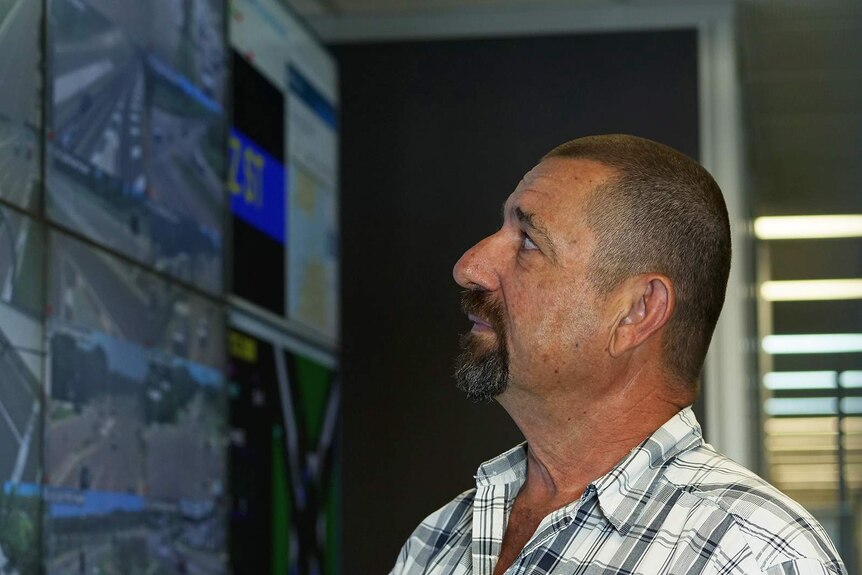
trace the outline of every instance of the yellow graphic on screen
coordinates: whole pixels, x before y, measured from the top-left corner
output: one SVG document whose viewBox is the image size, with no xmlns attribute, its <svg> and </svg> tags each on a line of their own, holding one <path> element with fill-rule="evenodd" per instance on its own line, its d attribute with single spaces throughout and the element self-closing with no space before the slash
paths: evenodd
<svg viewBox="0 0 862 575">
<path fill-rule="evenodd" d="M 334 202 L 332 195 L 313 173 L 298 163 L 294 163 L 291 168 L 289 270 L 288 310 L 291 317 L 325 334 L 334 335 L 335 330 L 337 278 L 337 261 L 331 244 L 335 235 L 335 223 Z"/>
<path fill-rule="evenodd" d="M 263 206 L 263 174 L 265 163 L 265 157 L 248 145 L 243 151 L 241 139 L 231 135 L 229 139 L 229 154 L 228 181 L 227 185 L 229 192 L 233 195 L 241 195 L 246 203 L 259 208 Z M 239 179 L 240 173 L 243 177 L 241 183 Z"/>
<path fill-rule="evenodd" d="M 255 339 L 249 337 L 234 331 L 229 331 L 229 352 L 232 357 L 249 363 L 253 363 L 257 361 L 258 355 L 257 343 Z"/>
</svg>

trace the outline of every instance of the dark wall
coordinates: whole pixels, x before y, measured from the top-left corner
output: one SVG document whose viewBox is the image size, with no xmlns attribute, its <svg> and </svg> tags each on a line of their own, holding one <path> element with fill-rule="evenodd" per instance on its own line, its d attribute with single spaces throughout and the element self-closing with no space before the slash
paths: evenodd
<svg viewBox="0 0 862 575">
<path fill-rule="evenodd" d="M 519 433 L 499 405 L 470 405 L 454 387 L 451 372 L 459 335 L 470 327 L 458 308 L 459 291 L 450 274 L 454 263 L 467 248 L 500 226 L 500 205 L 542 154 L 561 142 L 586 134 L 624 132 L 656 139 L 698 157 L 697 39 L 694 30 L 531 38 L 344 45 L 335 48 L 341 67 L 343 119 L 342 157 L 344 468 L 344 564 L 346 575 L 384 573 L 390 569 L 401 545 L 422 518 L 471 486 L 477 465 L 522 440 Z"/>
</svg>

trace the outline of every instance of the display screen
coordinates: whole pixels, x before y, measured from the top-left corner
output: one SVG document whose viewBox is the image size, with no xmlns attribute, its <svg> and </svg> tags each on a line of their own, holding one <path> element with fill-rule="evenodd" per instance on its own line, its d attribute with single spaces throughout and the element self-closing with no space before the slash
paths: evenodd
<svg viewBox="0 0 862 575">
<path fill-rule="evenodd" d="M 0 493 L 0 550 L 7 563 L 3 566 L 4 572 L 37 575 L 41 561 L 38 542 L 41 528 L 40 509 L 40 487 L 42 476 L 40 457 L 41 433 L 41 411 L 43 348 L 42 295 L 43 228 L 33 220 L 4 206 L 0 206 L 0 371 L 3 375 L 0 387 L 0 475 L 2 482 Z"/>
<path fill-rule="evenodd" d="M 39 31 L 42 14 L 42 1 L 0 1 L 0 69 L 5 80 L 0 95 L 0 198 L 34 212 L 39 210 L 38 182 L 40 153 L 39 136 L 41 132 L 42 50 Z"/>
<path fill-rule="evenodd" d="M 47 183 L 47 213 L 52 220 L 109 248 L 216 294 L 221 290 L 223 273 L 224 145 L 226 134 L 223 108 L 225 75 L 223 1 L 211 0 L 166 2 L 129 0 L 55 0 L 50 3 L 49 24 L 50 42 Z"/>
<path fill-rule="evenodd" d="M 290 89 L 288 127 L 290 157 L 289 168 L 290 177 L 289 194 L 288 288 L 287 299 L 288 317 L 324 336 L 328 341 L 334 341 L 338 336 L 339 302 L 338 292 L 339 252 L 337 178 L 337 111 L 332 100 L 315 87 L 302 71 L 290 65 L 288 72 Z"/>
<path fill-rule="evenodd" d="M 234 114 L 228 150 L 228 173 L 227 186 L 230 193 L 233 228 L 233 256 L 232 287 L 233 293 L 279 316 L 284 314 L 285 256 L 285 204 L 286 174 L 284 166 L 284 147 L 286 142 L 283 121 L 285 98 L 280 89 L 243 56 L 233 50 L 233 94 Z"/>
<path fill-rule="evenodd" d="M 217 304 L 180 288 L 139 267 L 131 265 L 90 246 L 56 232 L 51 234 L 49 267 L 48 366 L 45 454 L 47 572 L 67 573 L 70 565 L 101 573 L 220 573 L 224 571 L 225 532 L 226 420 L 222 366 L 224 333 L 222 312 Z"/>
<path fill-rule="evenodd" d="M 231 507 L 231 557 L 236 573 L 339 573 L 338 513 L 340 508 L 338 459 L 336 443 L 340 394 L 335 372 L 324 362 L 265 337 L 232 328 L 229 332 L 230 421 L 232 442 Z M 272 534 L 268 539 L 261 539 L 260 533 Z"/>
<path fill-rule="evenodd" d="M 293 329 L 330 348 L 337 343 L 339 327 L 338 142 L 337 72 L 332 58 L 288 12 L 274 0 L 235 0 L 232 4 L 230 34 L 233 68 L 233 123 L 229 145 L 228 188 L 230 192 L 233 229 L 233 252 L 232 293 L 287 320 Z"/>
<path fill-rule="evenodd" d="M 0 412 L 3 422 L 0 426 L 0 476 L 4 481 L 19 482 L 34 482 L 38 476 L 38 427 L 40 411 L 39 398 L 41 390 L 43 345 L 41 264 L 43 256 L 42 228 L 35 220 L 0 205 L 0 371 L 3 375 L 3 384 L 0 388 Z"/>
</svg>

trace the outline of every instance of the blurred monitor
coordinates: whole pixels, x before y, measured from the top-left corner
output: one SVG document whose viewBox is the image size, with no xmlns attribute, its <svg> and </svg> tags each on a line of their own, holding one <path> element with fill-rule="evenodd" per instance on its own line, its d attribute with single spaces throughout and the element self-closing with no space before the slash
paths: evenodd
<svg viewBox="0 0 862 575">
<path fill-rule="evenodd" d="M 246 327 L 229 330 L 229 347 L 231 454 L 231 559 L 236 573 L 318 573 L 332 575 L 339 573 L 339 548 L 340 480 L 337 438 L 338 434 L 340 394 L 333 359 L 295 343 Z M 271 535 L 261 540 L 260 533 Z"/>
<path fill-rule="evenodd" d="M 40 487 L 43 475 L 41 466 L 42 421 L 42 380 L 43 346 L 42 297 L 43 228 L 35 220 L 0 204 L 0 371 L 3 375 L 0 390 L 0 413 L 3 421 L 0 427 L 0 541 L 3 573 L 38 574 L 41 562 L 39 539 L 41 528 Z"/>
<path fill-rule="evenodd" d="M 47 338 L 48 343 L 47 408 L 45 428 L 46 541 L 48 573 L 67 573 L 71 564 L 89 566 L 85 572 L 116 573 L 140 572 L 167 573 L 223 573 L 225 545 L 226 422 L 223 368 L 223 317 L 219 304 L 181 288 L 144 269 L 55 231 L 50 236 Z"/>
<path fill-rule="evenodd" d="M 47 116 L 47 214 L 53 221 L 138 261 L 216 294 L 221 291 L 223 280 L 223 192 L 225 120 L 223 107 L 225 75 L 223 0 L 180 0 L 173 2 L 126 0 L 53 0 L 49 14 L 49 102 Z"/>
<path fill-rule="evenodd" d="M 10 82 L 5 82 L 0 94 L 0 198 L 36 214 L 41 207 L 39 195 L 39 174 L 41 121 L 42 65 L 43 56 L 40 35 L 36 32 L 40 29 L 43 2 L 27 1 L 2 1 L 0 5 L 0 69 L 6 79 L 15 78 Z"/>
<path fill-rule="evenodd" d="M 236 0 L 232 5 L 234 17 L 230 21 L 233 121 L 229 142 L 227 185 L 230 192 L 233 230 L 231 291 L 242 299 L 285 320 L 291 329 L 329 348 L 337 346 L 339 328 L 338 145 L 338 77 L 334 59 L 284 6 L 273 0 Z"/>
</svg>

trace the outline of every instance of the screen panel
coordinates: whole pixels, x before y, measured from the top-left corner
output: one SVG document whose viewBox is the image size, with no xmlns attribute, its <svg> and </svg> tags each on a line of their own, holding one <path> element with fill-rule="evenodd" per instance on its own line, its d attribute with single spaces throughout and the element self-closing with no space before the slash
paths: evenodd
<svg viewBox="0 0 862 575">
<path fill-rule="evenodd" d="M 224 572 L 225 533 L 226 433 L 223 376 L 223 317 L 219 305 L 142 269 L 55 231 L 50 236 L 47 339 L 49 348 L 45 443 L 46 563 L 48 573 L 67 573 L 71 567 L 107 573 L 150 572 L 155 573 Z"/>
<path fill-rule="evenodd" d="M 337 377 L 331 362 L 292 346 L 284 340 L 261 332 L 254 334 L 247 327 L 229 330 L 230 353 L 229 366 L 231 405 L 232 466 L 231 555 L 235 573 L 339 573 L 340 468 L 336 442 L 340 393 Z M 270 534 L 268 539 L 260 540 L 263 533 Z"/>
<path fill-rule="evenodd" d="M 291 329 L 330 348 L 337 345 L 339 312 L 338 297 L 338 124 L 337 71 L 333 59 L 287 10 L 274 0 L 236 0 L 232 5 L 230 35 L 233 70 L 233 121 L 229 149 L 228 189 L 231 193 L 234 257 L 231 289 L 235 295 L 285 320 Z"/>
<path fill-rule="evenodd" d="M 39 552 L 39 538 L 41 530 L 40 489 L 42 478 L 41 455 L 42 375 L 43 351 L 42 294 L 43 228 L 36 221 L 5 206 L 0 206 L 0 371 L 3 375 L 0 390 L 0 473 L 3 487 L 0 491 L 0 548 L 5 559 L 4 571 L 27 575 L 38 575 L 41 559 Z"/>
<path fill-rule="evenodd" d="M 283 121 L 272 119 L 283 117 L 286 104 L 283 92 L 241 54 L 232 50 L 234 112 L 229 147 L 228 189 L 231 195 L 231 204 L 233 228 L 233 254 L 232 289 L 233 293 L 279 316 L 284 315 L 285 255 L 285 205 L 286 173 L 284 155 L 285 139 Z"/>
<path fill-rule="evenodd" d="M 14 78 L 15 82 L 5 82 L 0 94 L 0 198 L 35 213 L 41 208 L 38 183 L 39 173 L 39 135 L 41 131 L 42 56 L 41 33 L 42 2 L 26 1 L 7 1 L 0 3 L 0 68 L 5 78 Z"/>
<path fill-rule="evenodd" d="M 222 284 L 223 143 L 225 136 L 223 105 L 225 69 L 222 1 L 180 2 L 83 0 L 54 0 L 49 13 L 49 79 L 47 191 L 47 214 L 52 220 L 122 254 L 217 294 Z"/>
<path fill-rule="evenodd" d="M 335 101 L 315 86 L 312 79 L 298 67 L 290 66 L 288 70 L 290 92 L 287 125 L 290 155 L 288 268 L 289 272 L 287 300 L 288 317 L 323 335 L 330 341 L 336 340 L 338 333 L 339 300 L 338 295 L 339 252 L 337 178 L 338 119 Z"/>
</svg>

